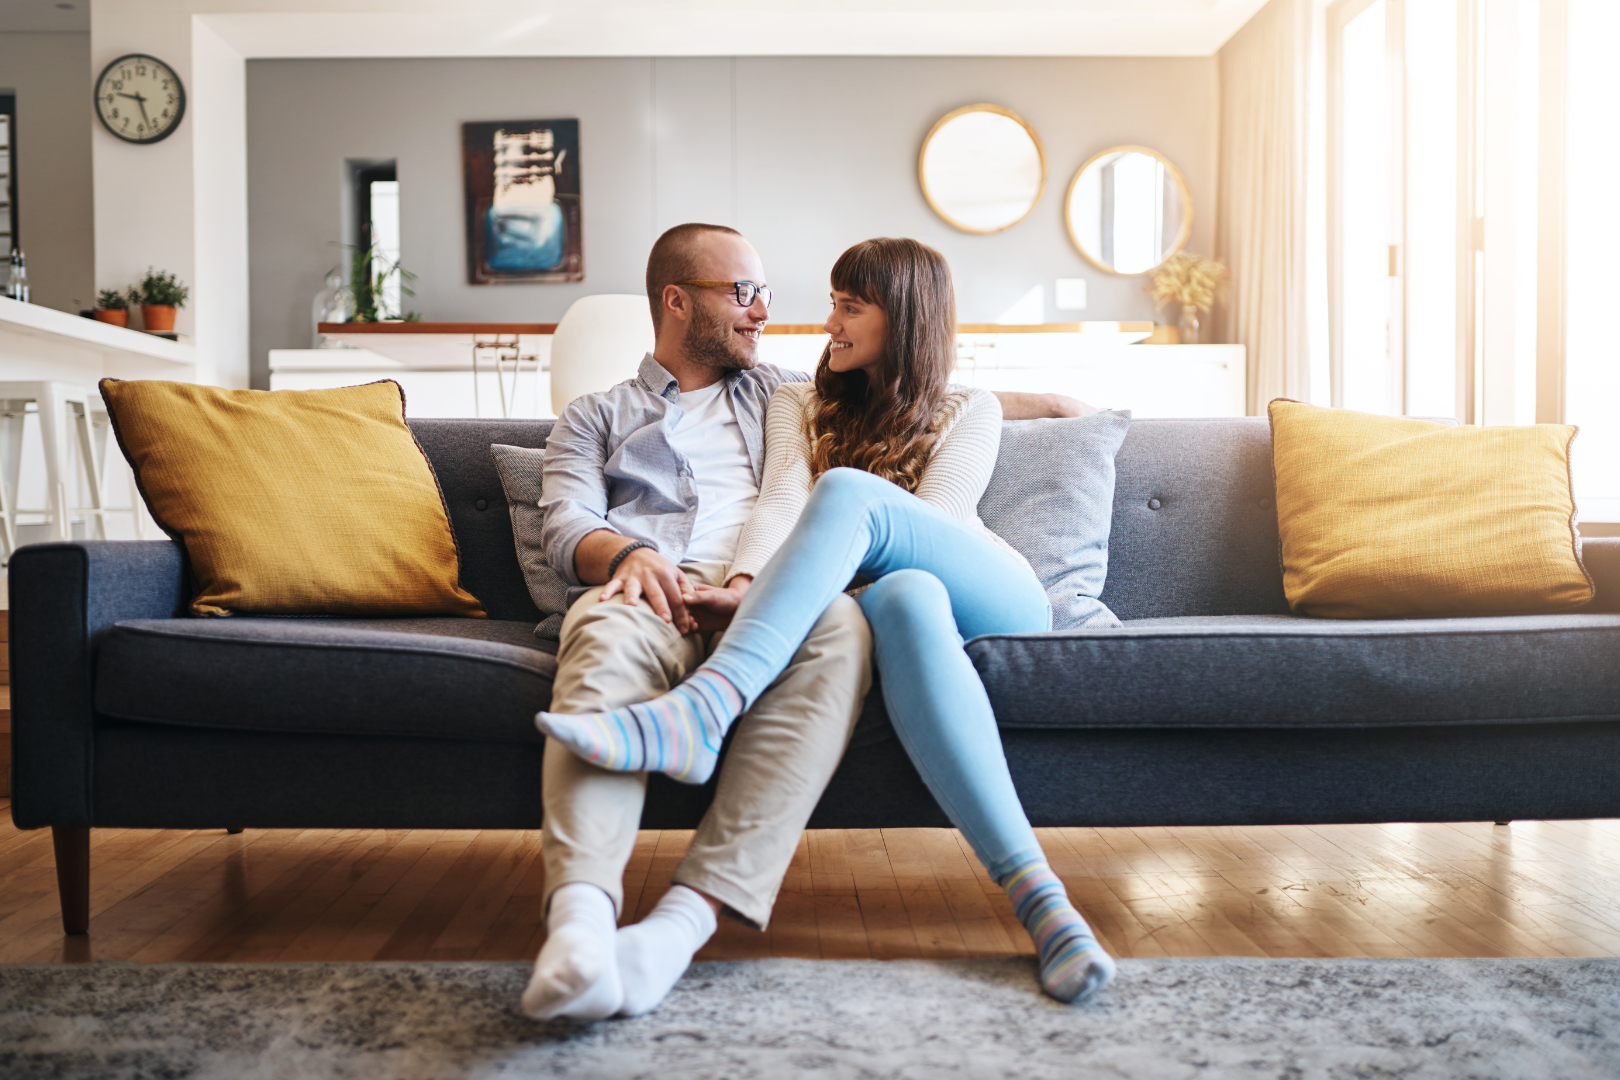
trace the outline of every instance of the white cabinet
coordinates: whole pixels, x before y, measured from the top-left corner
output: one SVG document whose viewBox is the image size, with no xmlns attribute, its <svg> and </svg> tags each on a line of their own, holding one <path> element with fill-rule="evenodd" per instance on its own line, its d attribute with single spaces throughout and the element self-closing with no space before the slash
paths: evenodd
<svg viewBox="0 0 1620 1080">
<path fill-rule="evenodd" d="M 993 341 L 965 344 L 954 381 L 991 390 L 1063 393 L 1098 407 L 1130 409 L 1136 418 L 1167 417 L 1186 418 L 1244 416 L 1246 409 L 1246 351 L 1243 345 L 1110 345 L 1090 348 L 1079 342 L 1088 335 L 1006 335 L 995 335 Z M 1066 342 L 1029 342 L 1030 338 L 1067 338 Z"/>
</svg>

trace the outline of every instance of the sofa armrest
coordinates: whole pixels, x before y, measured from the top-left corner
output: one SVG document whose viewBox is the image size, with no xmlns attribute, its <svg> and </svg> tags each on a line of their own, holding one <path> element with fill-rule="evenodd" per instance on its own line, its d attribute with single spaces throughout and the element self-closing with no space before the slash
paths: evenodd
<svg viewBox="0 0 1620 1080">
<path fill-rule="evenodd" d="M 1582 560 L 1596 588 L 1596 594 L 1590 606 L 1584 610 L 1593 612 L 1620 613 L 1620 536 L 1612 537 L 1583 537 L 1581 547 Z"/>
<path fill-rule="evenodd" d="M 9 564 L 13 771 L 13 819 L 21 829 L 48 825 L 89 827 L 92 823 L 91 776 L 93 720 L 93 660 L 100 637 L 117 621 L 175 617 L 183 612 L 187 593 L 181 548 L 171 541 L 99 542 L 33 544 L 16 550 Z"/>
</svg>

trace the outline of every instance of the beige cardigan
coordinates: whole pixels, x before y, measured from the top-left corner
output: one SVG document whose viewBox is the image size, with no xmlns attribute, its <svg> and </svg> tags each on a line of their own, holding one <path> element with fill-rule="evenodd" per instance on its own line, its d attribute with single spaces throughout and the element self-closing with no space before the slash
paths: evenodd
<svg viewBox="0 0 1620 1080">
<path fill-rule="evenodd" d="M 811 425 L 816 397 L 813 383 L 785 383 L 775 391 L 768 408 L 765 432 L 765 463 L 760 497 L 739 538 L 738 550 L 729 574 L 757 576 L 797 523 L 810 494 Z M 947 394 L 940 416 L 939 433 L 916 490 L 916 496 L 977 529 L 998 546 L 1017 555 L 1013 548 L 983 525 L 975 508 L 989 482 L 1000 445 L 1002 412 L 997 397 L 981 389 L 954 389 Z"/>
</svg>

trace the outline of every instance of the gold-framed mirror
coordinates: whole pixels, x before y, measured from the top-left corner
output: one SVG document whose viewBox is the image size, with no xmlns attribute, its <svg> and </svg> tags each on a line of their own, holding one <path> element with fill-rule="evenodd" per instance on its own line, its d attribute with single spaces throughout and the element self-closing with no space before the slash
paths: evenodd
<svg viewBox="0 0 1620 1080">
<path fill-rule="evenodd" d="M 1030 125 L 1010 110 L 991 104 L 973 104 L 949 112 L 933 126 L 922 146 L 918 167 L 920 187 L 931 209 L 950 225 L 968 233 L 989 234 L 1009 229 L 1028 216 L 1038 202 L 1046 185 L 1046 160 L 1041 140 Z"/>
<path fill-rule="evenodd" d="M 1069 185 L 1064 204 L 1065 224 L 1071 240 L 1084 258 L 1100 270 L 1123 277 L 1150 273 L 1189 242 L 1193 218 L 1193 203 L 1187 182 L 1177 167 L 1160 153 L 1145 146 L 1121 145 L 1099 152 L 1082 165 Z"/>
</svg>

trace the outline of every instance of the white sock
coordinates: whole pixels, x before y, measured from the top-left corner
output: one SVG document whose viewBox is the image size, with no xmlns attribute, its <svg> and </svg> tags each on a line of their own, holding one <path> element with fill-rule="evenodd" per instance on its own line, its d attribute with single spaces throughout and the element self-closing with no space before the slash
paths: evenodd
<svg viewBox="0 0 1620 1080">
<path fill-rule="evenodd" d="M 690 964 L 694 955 L 717 930 L 715 912 L 699 893 L 683 885 L 673 885 L 645 919 L 618 931 L 617 946 L 618 968 L 623 995 L 618 1015 L 639 1016 L 656 1008 L 668 994 Z"/>
<path fill-rule="evenodd" d="M 601 888 L 577 881 L 563 886 L 553 893 L 547 920 L 548 936 L 538 956 L 534 972 L 521 1000 L 524 1013 L 534 1019 L 564 1017 L 594 1021 L 614 1015 L 622 1005 L 622 992 L 615 952 L 616 919 L 612 901 Z"/>
</svg>

